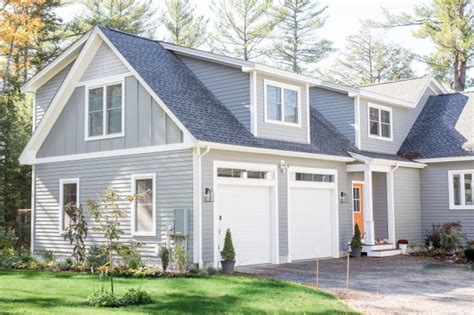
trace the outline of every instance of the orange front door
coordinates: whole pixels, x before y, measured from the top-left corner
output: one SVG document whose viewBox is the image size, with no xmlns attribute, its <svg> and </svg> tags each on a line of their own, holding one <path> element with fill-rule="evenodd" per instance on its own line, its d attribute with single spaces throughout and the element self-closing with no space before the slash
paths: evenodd
<svg viewBox="0 0 474 315">
<path fill-rule="evenodd" d="M 364 190 L 363 184 L 359 183 L 354 183 L 352 186 L 353 207 L 354 225 L 358 224 L 361 234 L 362 235 L 364 235 L 364 221 L 363 214 L 364 204 L 363 200 Z"/>
</svg>

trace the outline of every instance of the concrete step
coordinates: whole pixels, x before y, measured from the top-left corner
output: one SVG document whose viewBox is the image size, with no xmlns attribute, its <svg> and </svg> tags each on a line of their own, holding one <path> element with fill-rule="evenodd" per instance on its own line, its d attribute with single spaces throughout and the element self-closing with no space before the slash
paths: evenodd
<svg viewBox="0 0 474 315">
<path fill-rule="evenodd" d="M 367 256 L 372 257 L 384 257 L 400 255 L 401 254 L 401 250 L 397 249 L 387 249 L 383 250 L 373 250 L 367 253 Z"/>
<path fill-rule="evenodd" d="M 371 251 L 378 250 L 384 250 L 393 249 L 394 247 L 394 245 L 392 244 L 382 244 L 380 245 L 367 245 L 363 246 L 362 252 L 367 252 L 367 253 Z"/>
</svg>

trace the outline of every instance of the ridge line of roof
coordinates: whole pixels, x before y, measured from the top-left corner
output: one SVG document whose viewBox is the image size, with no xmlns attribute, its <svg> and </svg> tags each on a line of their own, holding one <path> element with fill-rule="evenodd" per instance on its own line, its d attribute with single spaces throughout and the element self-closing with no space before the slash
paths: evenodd
<svg viewBox="0 0 474 315">
<path fill-rule="evenodd" d="M 370 84 L 358 86 L 361 88 L 375 86 L 383 85 L 387 84 L 391 84 L 401 82 L 416 80 L 420 80 L 424 78 L 428 78 L 432 76 L 430 75 L 423 75 L 423 76 L 408 78 L 404 79 L 394 80 L 383 82 Z"/>
</svg>

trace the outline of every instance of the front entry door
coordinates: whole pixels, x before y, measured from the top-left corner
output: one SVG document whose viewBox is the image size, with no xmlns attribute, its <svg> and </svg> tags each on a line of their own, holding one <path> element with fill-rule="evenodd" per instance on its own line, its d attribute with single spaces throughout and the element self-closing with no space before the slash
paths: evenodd
<svg viewBox="0 0 474 315">
<path fill-rule="evenodd" d="M 354 183 L 352 186 L 353 205 L 354 227 L 357 222 L 362 236 L 364 235 L 364 220 L 363 216 L 364 202 L 363 203 L 364 188 L 362 183 Z"/>
</svg>

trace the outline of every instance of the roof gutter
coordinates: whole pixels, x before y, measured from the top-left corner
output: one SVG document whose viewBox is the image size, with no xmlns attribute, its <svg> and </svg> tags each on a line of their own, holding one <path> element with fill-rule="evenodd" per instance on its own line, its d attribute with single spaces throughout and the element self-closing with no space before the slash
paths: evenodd
<svg viewBox="0 0 474 315">
<path fill-rule="evenodd" d="M 422 163 L 407 161 L 400 161 L 387 159 L 373 158 L 369 157 L 359 154 L 351 152 L 349 152 L 350 155 L 357 160 L 363 162 L 367 164 L 374 164 L 391 166 L 402 167 L 416 168 L 421 169 L 426 167 L 427 165 Z"/>
</svg>

